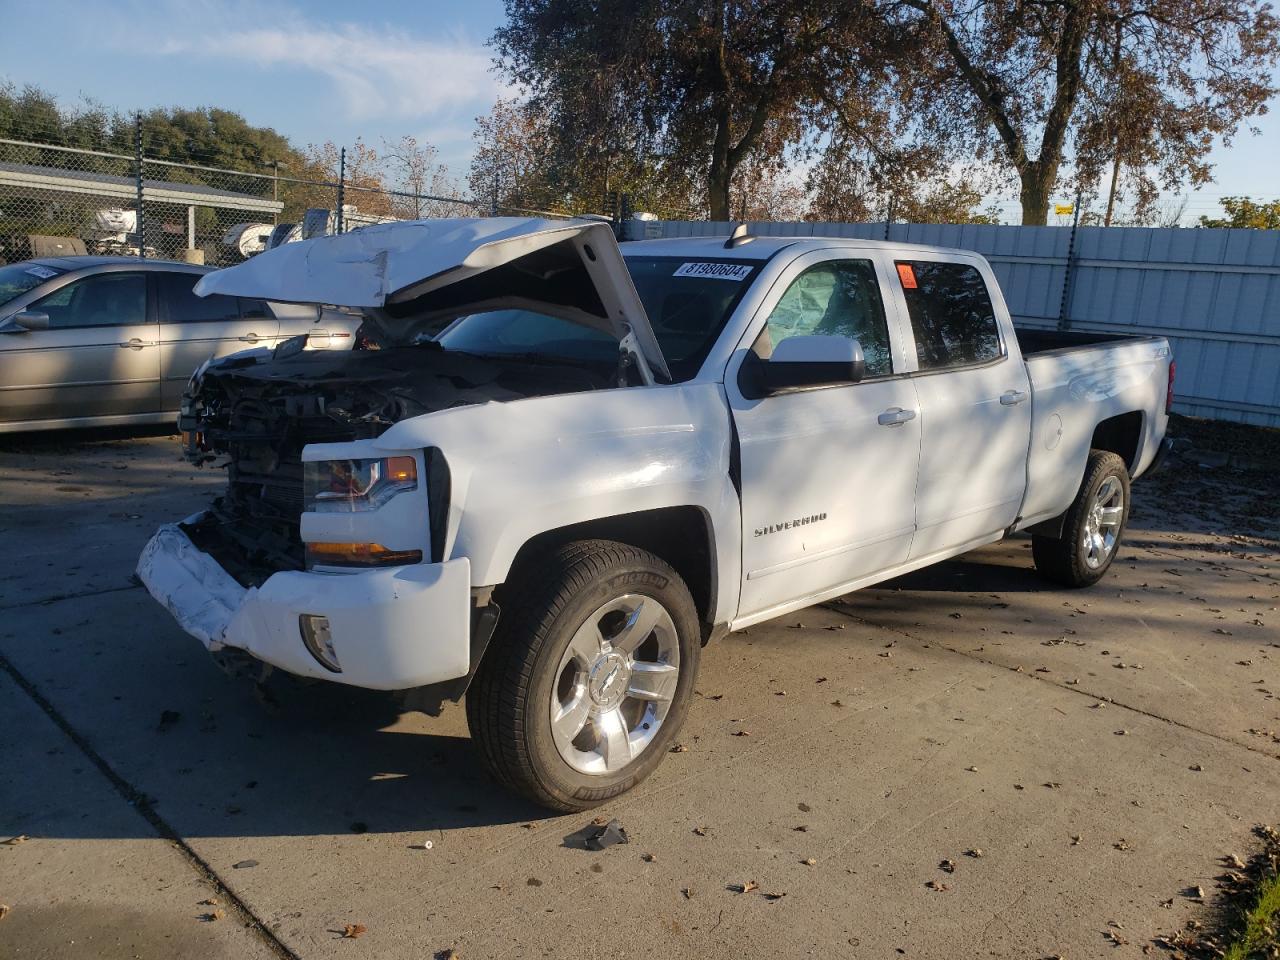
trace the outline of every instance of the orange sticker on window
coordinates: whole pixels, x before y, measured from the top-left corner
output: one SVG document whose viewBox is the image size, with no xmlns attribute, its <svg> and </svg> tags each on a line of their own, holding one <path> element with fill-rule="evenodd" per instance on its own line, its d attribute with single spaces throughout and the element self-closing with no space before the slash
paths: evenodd
<svg viewBox="0 0 1280 960">
<path fill-rule="evenodd" d="M 906 263 L 897 263 L 896 266 L 901 283 L 904 289 L 917 289 L 917 283 L 912 264 Z"/>
</svg>

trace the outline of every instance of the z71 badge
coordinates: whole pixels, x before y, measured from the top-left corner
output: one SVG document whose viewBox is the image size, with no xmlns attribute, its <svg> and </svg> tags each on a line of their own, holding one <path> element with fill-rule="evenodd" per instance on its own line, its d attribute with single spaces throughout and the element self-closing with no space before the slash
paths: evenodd
<svg viewBox="0 0 1280 960">
<path fill-rule="evenodd" d="M 826 512 L 785 521 L 759 528 L 755 528 L 753 535 L 757 538 L 774 533 L 799 527 L 828 519 Z"/>
</svg>

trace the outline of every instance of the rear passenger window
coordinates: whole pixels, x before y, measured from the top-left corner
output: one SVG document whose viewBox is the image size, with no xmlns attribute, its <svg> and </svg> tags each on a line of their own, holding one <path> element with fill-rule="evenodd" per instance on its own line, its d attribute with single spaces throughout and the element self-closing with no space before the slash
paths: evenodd
<svg viewBox="0 0 1280 960">
<path fill-rule="evenodd" d="M 240 310 L 237 298 L 216 294 L 205 297 L 196 296 L 192 289 L 203 274 L 162 272 L 156 274 L 165 307 L 162 318 L 165 322 L 174 323 L 239 320 Z"/>
<path fill-rule="evenodd" d="M 858 340 L 865 357 L 865 377 L 887 376 L 892 372 L 887 324 L 879 287 L 872 262 L 868 260 L 845 260 L 822 263 L 809 268 L 793 281 L 769 316 L 764 330 L 754 345 L 754 352 L 766 360 L 778 344 L 789 337 L 815 335 L 840 336 Z"/>
<path fill-rule="evenodd" d="M 997 359 L 1003 354 L 993 308 L 984 280 L 976 268 L 963 264 L 923 261 L 896 261 L 911 321 L 920 370 L 930 370 L 977 364 Z"/>
</svg>

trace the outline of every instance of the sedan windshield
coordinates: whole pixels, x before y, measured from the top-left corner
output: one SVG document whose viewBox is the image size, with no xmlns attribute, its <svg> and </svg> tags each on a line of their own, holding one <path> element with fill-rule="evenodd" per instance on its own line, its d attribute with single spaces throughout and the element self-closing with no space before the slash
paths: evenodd
<svg viewBox="0 0 1280 960">
<path fill-rule="evenodd" d="M 29 262 L 15 264 L 0 266 L 0 306 L 26 293 L 47 280 L 60 275 L 66 270 Z"/>
<path fill-rule="evenodd" d="M 675 257 L 627 257 L 625 261 L 675 382 L 694 377 L 729 318 L 762 265 L 762 261 L 735 260 L 730 263 Z M 572 322 L 519 308 L 476 314 L 458 319 L 438 339 L 443 349 L 483 355 L 539 355 L 557 359 L 611 363 L 617 358 L 617 341 L 612 335 Z"/>
</svg>

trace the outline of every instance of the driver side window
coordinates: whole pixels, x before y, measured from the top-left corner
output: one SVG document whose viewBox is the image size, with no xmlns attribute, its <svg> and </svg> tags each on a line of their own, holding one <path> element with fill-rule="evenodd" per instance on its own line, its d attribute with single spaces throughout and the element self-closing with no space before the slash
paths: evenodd
<svg viewBox="0 0 1280 960">
<path fill-rule="evenodd" d="M 90 276 L 71 282 L 31 305 L 30 309 L 48 314 L 51 329 L 142 324 L 146 322 L 146 277 L 140 273 L 109 272 Z"/>
<path fill-rule="evenodd" d="M 807 269 L 791 283 L 771 313 L 752 350 L 766 360 L 778 344 L 789 337 L 817 335 L 846 337 L 859 340 L 865 359 L 865 376 L 869 378 L 891 375 L 892 368 L 887 322 L 873 263 L 869 260 L 841 260 L 821 263 Z"/>
</svg>

